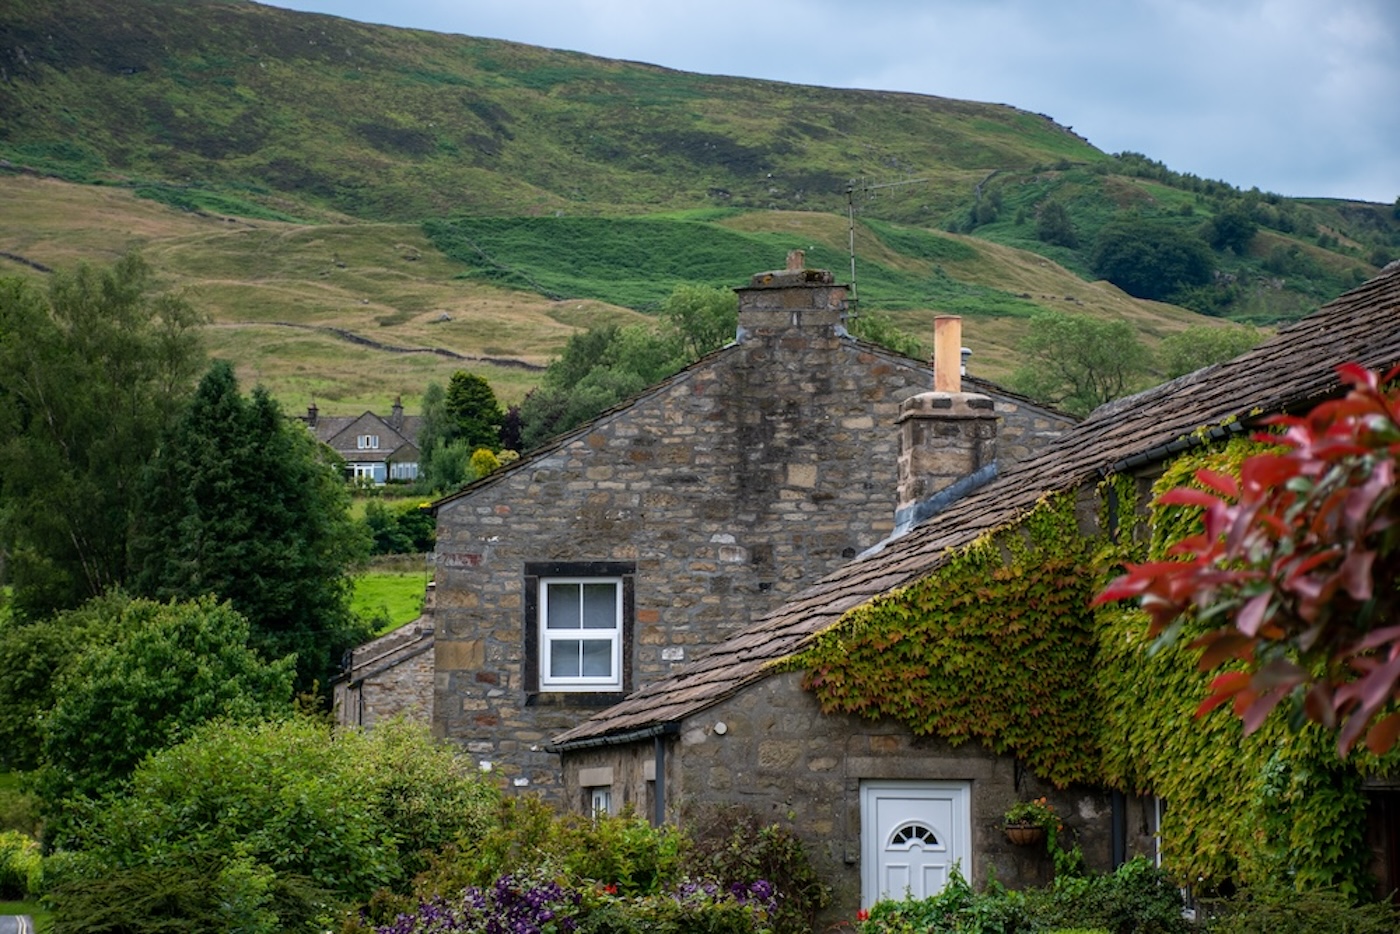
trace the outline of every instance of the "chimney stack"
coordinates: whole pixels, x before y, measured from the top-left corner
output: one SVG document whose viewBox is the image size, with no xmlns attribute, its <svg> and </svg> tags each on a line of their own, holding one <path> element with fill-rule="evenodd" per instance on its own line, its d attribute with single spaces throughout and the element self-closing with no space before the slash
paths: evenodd
<svg viewBox="0 0 1400 934">
<path fill-rule="evenodd" d="M 961 392 L 961 317 L 952 315 L 936 315 L 934 321 L 934 392 L 957 393 Z"/>
<path fill-rule="evenodd" d="M 737 340 L 741 343 L 761 337 L 815 339 L 825 336 L 834 338 L 845 334 L 847 287 L 837 283 L 829 270 L 805 268 L 805 253 L 801 249 L 788 252 L 785 269 L 753 274 L 748 287 L 735 290 L 739 299 Z"/>
<path fill-rule="evenodd" d="M 307 414 L 307 422 L 310 428 L 314 428 L 317 426 L 318 414 L 318 409 L 313 400 L 308 407 Z"/>
<path fill-rule="evenodd" d="M 897 423 L 900 428 L 899 474 L 896 513 L 896 534 L 901 534 L 961 495 L 995 476 L 997 421 L 993 400 L 989 396 L 961 391 L 961 318 L 942 315 L 935 317 L 934 391 L 910 397 L 901 404 Z"/>
<path fill-rule="evenodd" d="M 403 425 L 403 407 L 401 401 L 401 396 L 397 396 L 392 406 L 389 423 L 390 427 L 397 431 L 401 430 Z"/>
</svg>

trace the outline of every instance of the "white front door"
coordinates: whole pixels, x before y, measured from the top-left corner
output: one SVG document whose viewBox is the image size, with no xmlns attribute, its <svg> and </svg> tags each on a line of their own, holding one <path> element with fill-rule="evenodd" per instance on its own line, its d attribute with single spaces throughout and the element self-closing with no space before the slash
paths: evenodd
<svg viewBox="0 0 1400 934">
<path fill-rule="evenodd" d="M 957 864 L 964 877 L 971 878 L 970 782 L 947 782 L 866 781 L 861 784 L 862 906 L 867 908 L 880 899 L 926 898 L 938 893 L 946 885 L 953 867 Z"/>
</svg>

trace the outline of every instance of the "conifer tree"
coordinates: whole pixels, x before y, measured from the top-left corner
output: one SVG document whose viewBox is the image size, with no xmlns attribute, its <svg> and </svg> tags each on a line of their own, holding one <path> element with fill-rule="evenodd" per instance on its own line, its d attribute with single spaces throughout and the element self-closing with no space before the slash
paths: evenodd
<svg viewBox="0 0 1400 934">
<path fill-rule="evenodd" d="M 276 402 L 260 386 L 247 398 L 240 393 L 231 365 L 218 361 L 201 381 L 191 405 L 155 455 L 143 489 L 141 516 L 134 548 L 137 568 L 134 585 L 138 593 L 160 599 L 193 599 L 208 593 L 228 602 L 252 624 L 252 643 L 270 660 L 295 652 L 299 687 L 327 681 L 343 652 L 368 636 L 368 628 L 349 611 L 350 570 L 368 552 L 366 537 L 349 515 L 349 494 L 329 450 L 319 445 L 301 425 L 285 417 Z"/>
</svg>

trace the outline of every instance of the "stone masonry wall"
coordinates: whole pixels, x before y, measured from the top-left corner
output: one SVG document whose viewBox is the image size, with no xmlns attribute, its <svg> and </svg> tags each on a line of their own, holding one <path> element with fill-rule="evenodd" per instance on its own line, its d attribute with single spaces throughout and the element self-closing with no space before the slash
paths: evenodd
<svg viewBox="0 0 1400 934">
<path fill-rule="evenodd" d="M 368 727 L 379 721 L 401 716 L 415 722 L 431 723 L 433 704 L 433 623 L 428 615 L 355 649 L 352 654 L 349 672 L 333 685 L 335 716 L 342 725 Z"/>
<path fill-rule="evenodd" d="M 742 341 L 692 367 L 628 407 L 598 420 L 553 450 L 531 458 L 489 482 L 439 506 L 434 730 L 461 743 L 515 786 L 559 794 L 558 758 L 542 749 L 548 739 L 621 696 L 530 692 L 525 640 L 527 562 L 624 562 L 634 565 L 635 606 L 627 692 L 668 673 L 891 533 L 895 509 L 898 404 L 933 384 L 929 368 L 846 338 L 839 324 L 840 288 L 818 290 L 818 315 L 780 307 L 749 316 Z M 994 396 L 1007 429 L 1007 450 L 1032 449 L 1040 436 L 1069 421 L 1014 397 Z"/>
<path fill-rule="evenodd" d="M 882 779 L 971 782 L 972 865 L 961 867 L 979 889 L 992 876 L 1012 888 L 1049 883 L 1053 867 L 1044 846 L 1014 846 L 1001 833 L 1002 814 L 1017 800 L 1046 796 L 1064 818 L 1069 838 L 1079 842 L 1092 869 L 1111 868 L 1111 807 L 1108 793 L 1080 786 L 1061 791 L 1024 773 L 1017 788 L 1017 765 L 1011 757 L 993 755 L 975 742 L 953 747 L 938 739 L 916 737 L 898 723 L 822 714 L 812 694 L 801 689 L 799 672 L 770 677 L 681 724 L 680 733 L 671 739 L 667 760 L 667 813 L 683 825 L 710 805 L 738 803 L 794 830 L 803 839 L 815 867 L 836 895 L 825 922 L 852 918 L 860 903 L 860 782 Z M 612 770 L 615 806 L 644 796 L 641 770 L 652 757 L 652 741 L 625 746 L 569 752 L 564 757 L 566 784 L 573 801 L 581 768 Z M 1142 802 L 1128 801 L 1129 855 L 1152 852 L 1152 836 L 1145 830 L 1150 820 Z"/>
</svg>

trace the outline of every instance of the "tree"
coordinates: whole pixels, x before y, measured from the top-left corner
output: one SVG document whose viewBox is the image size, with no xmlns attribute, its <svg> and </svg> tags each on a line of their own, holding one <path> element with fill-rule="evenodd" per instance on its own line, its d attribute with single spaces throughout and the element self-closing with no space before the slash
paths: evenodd
<svg viewBox="0 0 1400 934">
<path fill-rule="evenodd" d="M 142 508 L 133 550 L 138 571 L 133 582 L 138 593 L 158 599 L 193 599 L 210 593 L 228 602 L 252 624 L 252 644 L 270 660 L 296 653 L 299 688 L 306 689 L 335 671 L 342 652 L 370 636 L 369 627 L 349 611 L 350 573 L 369 551 L 363 530 L 349 515 L 349 494 L 329 450 L 317 444 L 301 424 L 285 417 L 276 402 L 259 386 L 248 399 L 240 393 L 230 364 L 217 361 L 200 383 L 190 407 L 157 451 L 142 489 Z"/>
<path fill-rule="evenodd" d="M 447 440 L 463 439 L 471 449 L 485 448 L 495 451 L 500 450 L 500 432 L 505 414 L 488 382 L 480 376 L 459 370 L 451 377 L 444 402 L 444 409 L 451 422 Z"/>
<path fill-rule="evenodd" d="M 1257 231 L 1258 226 L 1246 207 L 1238 203 L 1216 214 L 1205 226 L 1204 234 L 1207 241 L 1214 250 L 1221 251 L 1228 249 L 1241 256 L 1245 254 Z"/>
<path fill-rule="evenodd" d="M 1122 320 L 1109 321 L 1082 314 L 1049 312 L 1033 316 L 1020 347 L 1029 361 L 1011 377 L 1012 387 L 1040 400 L 1059 405 L 1071 413 L 1084 415 L 1097 406 L 1127 393 L 1145 376 L 1148 354 L 1130 325 Z"/>
<path fill-rule="evenodd" d="M 529 449 L 596 416 L 601 412 L 680 370 L 688 361 L 678 332 L 658 334 L 653 327 L 604 325 L 572 336 L 559 359 L 552 361 L 539 387 L 532 391 L 521 404 L 522 444 Z"/>
<path fill-rule="evenodd" d="M 1038 240 L 1072 249 L 1078 247 L 1078 236 L 1068 211 L 1062 203 L 1054 201 L 1047 201 L 1040 208 L 1037 214 L 1036 235 Z"/>
<path fill-rule="evenodd" d="M 108 601 L 95 599 L 76 609 L 40 620 L 0 623 L 0 697 L 0 770 L 33 771 L 41 764 L 43 718 L 59 699 L 59 686 L 67 670 L 76 665 L 89 645 L 113 641 L 112 632 L 119 622 L 119 613 L 113 611 Z"/>
<path fill-rule="evenodd" d="M 1265 336 L 1258 328 L 1251 326 L 1231 326 L 1215 327 L 1196 325 L 1165 337 L 1159 348 L 1159 358 L 1161 367 L 1169 379 L 1181 376 L 1206 366 L 1232 359 L 1259 344 Z"/>
<path fill-rule="evenodd" d="M 697 285 L 681 284 L 661 303 L 660 314 L 679 336 L 689 360 L 694 360 L 735 340 L 737 324 L 737 296 L 734 290 Z"/>
<path fill-rule="evenodd" d="M 1090 257 L 1090 264 L 1093 271 L 1134 297 L 1169 302 L 1175 294 L 1186 288 L 1210 282 L 1213 274 L 1213 262 L 1208 248 L 1200 239 L 1168 223 L 1146 220 L 1123 220 L 1110 223 L 1101 230 Z"/>
<path fill-rule="evenodd" d="M 19 279 L 0 279 L 0 552 L 14 589 L 14 605 L 20 616 L 37 619 L 76 605 L 123 582 L 126 577 L 129 537 L 136 507 L 138 479 L 161 434 L 177 414 L 204 361 L 197 330 L 201 318 L 181 299 L 153 292 L 150 269 L 138 256 L 129 255 L 107 270 L 81 266 L 75 272 L 55 274 L 46 295 Z"/>
<path fill-rule="evenodd" d="M 1255 436 L 1283 448 L 1246 458 L 1237 478 L 1207 471 L 1196 473 L 1205 490 L 1178 488 L 1161 496 L 1159 503 L 1203 509 L 1201 532 L 1184 538 L 1171 549 L 1169 561 L 1133 565 L 1096 598 L 1096 603 L 1137 598 L 1150 618 L 1150 634 L 1173 636 L 1183 615 L 1192 612 L 1207 631 L 1191 644 L 1202 651 L 1198 667 L 1207 672 L 1230 660 L 1240 664 L 1215 678 L 1197 716 L 1229 702 L 1250 733 L 1283 701 L 1292 700 L 1296 714 L 1336 730 L 1338 754 L 1345 757 L 1361 738 L 1377 755 L 1394 747 L 1400 726 L 1400 588 L 1400 485 L 1396 485 L 1400 454 L 1400 367 L 1382 377 L 1352 363 L 1338 368 L 1348 395 L 1319 405 L 1304 417 L 1277 416 L 1265 421 L 1283 430 Z"/>
</svg>

